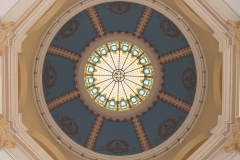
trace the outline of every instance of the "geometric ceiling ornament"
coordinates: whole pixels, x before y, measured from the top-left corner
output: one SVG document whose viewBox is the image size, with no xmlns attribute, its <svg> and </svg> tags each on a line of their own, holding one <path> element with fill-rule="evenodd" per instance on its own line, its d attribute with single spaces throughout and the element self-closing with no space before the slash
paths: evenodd
<svg viewBox="0 0 240 160">
<path fill-rule="evenodd" d="M 75 77 L 76 87 L 78 90 L 80 98 L 88 109 L 101 116 L 107 119 L 116 120 L 126 120 L 139 115 L 149 110 L 154 102 L 156 102 L 159 92 L 162 88 L 163 80 L 163 69 L 158 56 L 150 45 L 141 38 L 137 38 L 129 34 L 122 32 L 112 32 L 114 33 L 109 33 L 102 37 L 97 38 L 84 48 L 78 63 L 76 64 Z M 108 101 L 109 103 L 101 104 L 100 98 L 101 94 L 91 95 L 94 88 L 98 87 L 99 82 L 96 82 L 96 85 L 86 84 L 91 75 L 96 75 L 95 80 L 100 77 L 100 81 L 104 81 L 105 85 L 104 90 L 107 86 L 110 93 L 115 93 L 115 97 L 120 96 L 119 101 L 114 101 L 115 105 L 112 110 L 109 105 L 113 97 Z M 108 59 L 98 58 L 104 62 L 98 63 L 95 67 L 92 58 L 97 55 L 99 56 L 96 51 L 101 51 L 103 46 L 110 50 Z M 129 52 L 119 52 L 119 47 L 116 53 L 111 53 L 111 44 L 116 44 L 116 42 L 129 45 Z M 121 54 L 123 55 L 120 69 L 118 69 L 118 65 L 114 64 L 114 62 L 118 63 L 120 57 L 121 59 Z M 97 71 L 92 74 L 88 72 L 89 67 L 93 66 Z M 131 97 L 138 97 L 135 99 L 141 103 L 135 105 L 131 101 Z M 147 58 L 148 62 L 146 60 L 146 67 L 140 63 L 140 59 Z M 118 75 L 119 70 L 121 74 L 121 69 L 126 76 L 127 77 L 113 77 Z M 120 108 L 122 102 L 126 102 L 126 108 Z M 144 69 L 149 70 L 149 74 L 143 74 Z M 143 91 L 146 95 L 138 95 L 140 91 Z M 108 85 L 109 80 L 114 82 L 112 84 Z M 105 72 L 102 77 L 100 72 Z M 118 107 L 121 112 L 116 112 Z M 134 56 L 134 54 L 139 54 L 138 56 Z M 154 70 L 158 70 L 158 72 L 154 72 Z M 125 97 L 125 101 L 121 99 Z M 118 91 L 121 92 L 119 96 Z M 105 45 L 109 45 L 109 48 Z M 114 87 L 114 83 L 117 82 Z M 155 81 L 159 83 L 154 83 Z"/>
<path fill-rule="evenodd" d="M 145 53 L 138 47 L 130 43 L 126 42 L 117 41 L 105 44 L 96 49 L 89 58 L 86 63 L 84 75 L 84 82 L 88 92 L 92 98 L 96 102 L 103 107 L 110 110 L 117 111 L 125 111 L 137 106 L 146 98 L 151 90 L 153 84 L 154 76 L 154 72 L 150 61 L 146 53 Z"/>
<path fill-rule="evenodd" d="M 146 1 L 147 7 L 141 4 L 125 2 L 111 2 L 99 4 L 94 2 L 83 4 L 79 2 L 59 17 L 48 30 L 41 43 L 37 52 L 34 73 L 34 87 L 36 102 L 40 113 L 45 123 L 58 142 L 76 154 L 87 159 L 122 159 L 122 155 L 126 159 L 149 159 L 160 156 L 174 147 L 186 136 L 193 127 L 201 110 L 204 101 L 206 86 L 206 72 L 203 54 L 199 43 L 195 35 L 185 21 L 167 6 L 159 2 L 153 4 Z M 159 10 L 154 10 L 156 4 Z M 87 8 L 86 4 L 93 7 Z"/>
</svg>

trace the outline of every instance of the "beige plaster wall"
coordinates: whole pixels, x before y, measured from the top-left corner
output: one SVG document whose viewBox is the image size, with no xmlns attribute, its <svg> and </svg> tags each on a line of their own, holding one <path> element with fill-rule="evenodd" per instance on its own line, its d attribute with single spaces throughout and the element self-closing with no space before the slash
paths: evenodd
<svg viewBox="0 0 240 160">
<path fill-rule="evenodd" d="M 221 72 L 222 54 L 218 52 L 218 43 L 212 36 L 212 30 L 181 0 L 161 0 L 182 15 L 196 33 L 202 46 L 206 59 L 208 71 L 208 79 L 207 92 L 205 104 L 195 128 L 192 129 L 184 142 L 176 147 L 168 153 L 161 157 L 160 160 L 172 160 L 177 156 L 185 158 L 197 149 L 199 145 L 199 143 L 206 140 L 206 132 L 210 138 L 210 130 L 217 125 L 217 118 L 218 114 L 221 114 L 221 94 L 220 90 L 221 84 L 220 85 Z M 28 127 L 30 135 L 34 133 L 40 133 L 32 135 L 37 142 L 54 158 L 64 159 L 79 160 L 79 157 L 75 155 L 57 143 L 44 124 L 37 110 L 34 100 L 33 85 L 32 81 L 33 67 L 35 55 L 41 39 L 44 34 L 55 18 L 59 16 L 63 11 L 79 0 L 58 0 L 38 21 L 28 32 L 28 36 L 23 43 L 23 49 L 19 56 L 19 77 L 19 112 L 23 114 L 23 123 Z M 53 152 L 49 146 L 55 146 L 55 151 Z M 44 145 L 40 143 L 45 138 Z M 62 158 L 57 155 L 60 151 Z M 180 153 L 183 148 L 186 151 Z M 193 151 L 193 146 L 196 146 Z M 199 136 L 204 134 L 205 136 Z"/>
</svg>

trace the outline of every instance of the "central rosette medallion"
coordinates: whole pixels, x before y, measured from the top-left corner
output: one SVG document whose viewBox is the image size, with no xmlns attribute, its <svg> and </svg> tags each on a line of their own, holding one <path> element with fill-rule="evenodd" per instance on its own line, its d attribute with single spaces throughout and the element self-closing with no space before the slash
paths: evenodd
<svg viewBox="0 0 240 160">
<path fill-rule="evenodd" d="M 125 76 L 124 75 L 124 71 L 122 70 L 116 70 L 115 72 L 114 70 L 113 77 L 114 81 L 120 82 L 118 81 L 123 81 Z"/>
<path fill-rule="evenodd" d="M 111 42 L 101 46 L 94 51 L 89 58 L 86 64 L 85 69 L 84 78 L 86 87 L 88 92 L 93 99 L 101 106 L 107 109 L 111 110 L 122 111 L 130 109 L 140 104 L 148 95 L 152 87 L 153 83 L 153 79 L 154 73 L 153 68 L 149 59 L 146 53 L 137 46 L 127 42 Z"/>
</svg>

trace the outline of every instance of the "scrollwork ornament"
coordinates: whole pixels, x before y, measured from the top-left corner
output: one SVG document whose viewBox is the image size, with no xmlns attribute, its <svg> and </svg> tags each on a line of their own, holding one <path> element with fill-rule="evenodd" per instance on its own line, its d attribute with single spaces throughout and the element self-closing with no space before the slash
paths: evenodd
<svg viewBox="0 0 240 160">
<path fill-rule="evenodd" d="M 181 34 L 180 30 L 179 30 L 175 24 L 168 19 L 166 18 L 164 18 L 160 23 L 160 27 L 164 33 L 168 36 L 172 38 L 178 38 Z"/>
<path fill-rule="evenodd" d="M 16 146 L 16 142 L 9 134 L 6 128 L 5 123 L 5 116 L 1 114 L 0 115 L 0 149 L 5 148 L 14 148 Z"/>
<path fill-rule="evenodd" d="M 0 23 L 0 56 L 2 56 L 5 52 L 5 41 L 7 37 L 7 36 L 11 30 L 12 30 L 14 26 L 13 22 L 3 22 L 5 23 Z"/>
<path fill-rule="evenodd" d="M 60 35 L 64 38 L 67 38 L 73 35 L 78 30 L 79 26 L 79 20 L 78 22 L 77 18 L 72 18 L 74 19 L 69 20 L 62 28 L 60 31 Z"/>
<path fill-rule="evenodd" d="M 197 78 L 193 67 L 189 67 L 185 69 L 182 74 L 182 83 L 184 88 L 188 91 L 193 91 L 196 85 Z"/>
<path fill-rule="evenodd" d="M 227 22 L 227 26 L 234 32 L 236 40 L 237 40 L 238 46 L 238 54 L 240 54 L 240 21 L 238 21 L 228 20 Z"/>
<path fill-rule="evenodd" d="M 163 139 L 172 135 L 177 128 L 180 122 L 181 122 L 185 119 L 184 118 L 180 116 L 177 118 L 169 118 L 163 121 L 160 125 L 158 129 L 158 138 L 155 139 L 156 145 L 158 145 L 161 141 Z"/>
<path fill-rule="evenodd" d="M 57 73 L 54 67 L 52 66 L 46 66 L 44 70 L 43 78 L 43 82 L 46 89 L 50 89 L 56 84 L 57 78 Z"/>
<path fill-rule="evenodd" d="M 237 117 L 236 118 L 236 125 L 233 136 L 224 146 L 224 150 L 227 152 L 231 153 L 232 152 L 236 152 L 236 151 L 240 152 L 240 116 L 239 116 Z"/>
<path fill-rule="evenodd" d="M 131 9 L 131 4 L 127 2 L 111 2 L 113 3 L 109 3 L 108 8 L 109 11 L 115 14 L 123 14 L 128 13 Z"/>
<path fill-rule="evenodd" d="M 128 152 L 135 152 L 136 150 L 136 148 L 134 147 L 130 148 L 130 147 L 127 141 L 120 139 L 114 139 L 110 141 L 106 144 L 106 148 L 105 148 L 102 146 L 99 151 L 102 151 L 107 150 L 107 151 L 112 153 L 116 155 L 120 155 L 125 153 Z"/>
<path fill-rule="evenodd" d="M 71 136 L 75 137 L 78 142 L 81 143 L 82 139 L 81 135 L 80 137 L 79 134 L 79 127 L 75 120 L 70 117 L 66 116 L 60 118 L 60 117 L 61 116 L 57 115 L 55 116 L 56 120 L 58 120 L 62 129 L 67 135 L 71 135 Z"/>
</svg>

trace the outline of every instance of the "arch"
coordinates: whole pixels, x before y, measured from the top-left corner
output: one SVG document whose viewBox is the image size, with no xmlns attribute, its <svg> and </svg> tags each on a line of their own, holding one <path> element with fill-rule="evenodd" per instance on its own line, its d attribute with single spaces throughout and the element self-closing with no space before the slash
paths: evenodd
<svg viewBox="0 0 240 160">
<path fill-rule="evenodd" d="M 31 137 L 48 153 L 53 159 L 60 160 L 66 160 L 65 156 L 56 148 L 54 144 L 53 144 L 44 136 L 40 133 L 34 130 L 29 130 L 28 132 Z"/>
<path fill-rule="evenodd" d="M 186 145 L 184 146 L 186 147 L 182 148 L 174 158 L 173 160 L 184 160 L 188 158 L 192 153 L 206 141 L 211 135 L 209 132 L 201 134 L 195 138 Z"/>
</svg>

